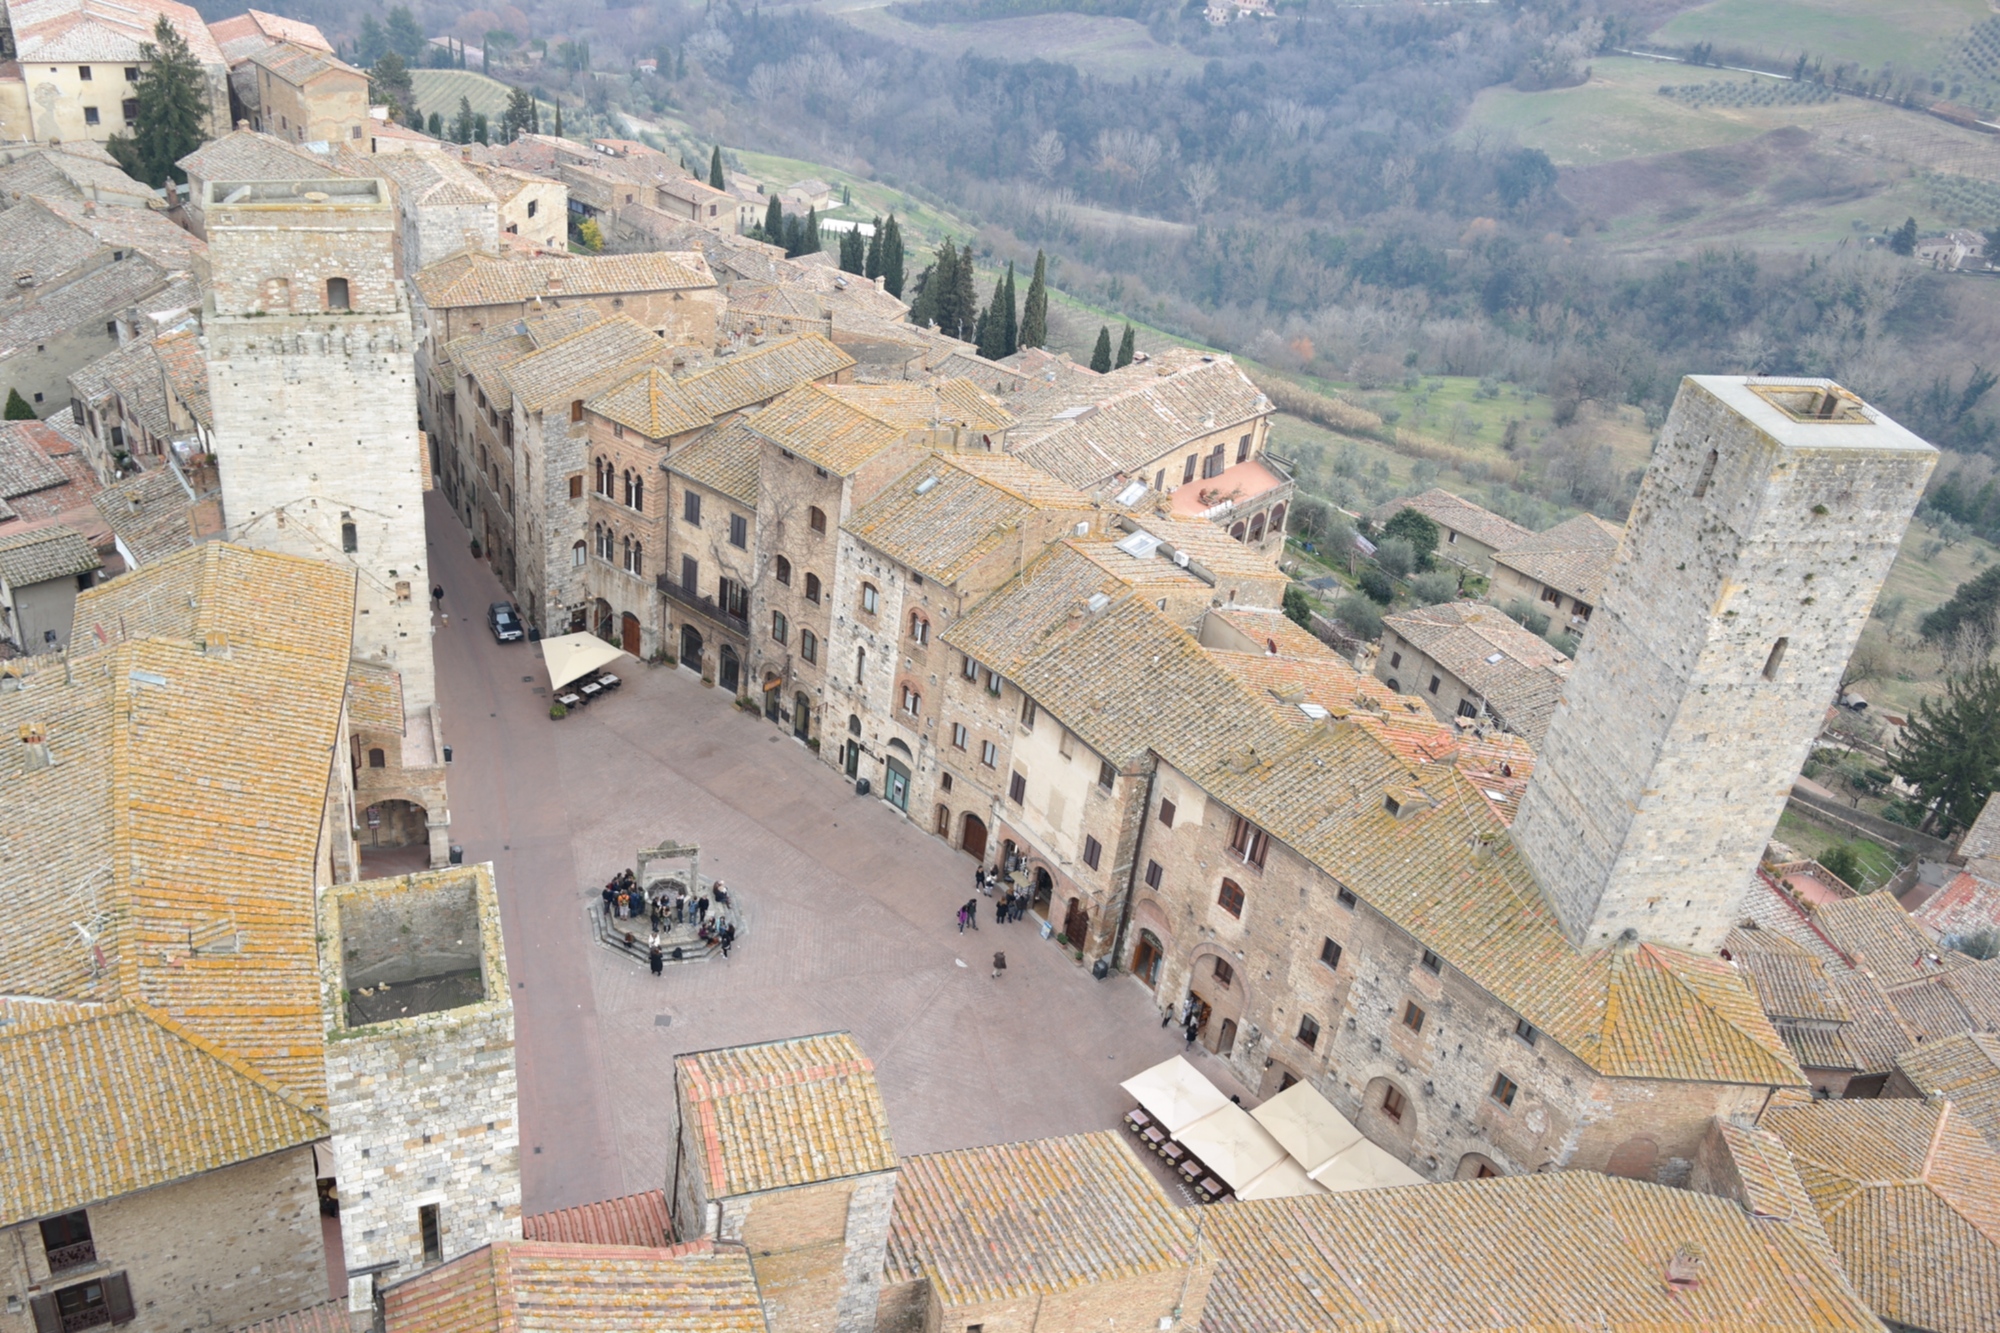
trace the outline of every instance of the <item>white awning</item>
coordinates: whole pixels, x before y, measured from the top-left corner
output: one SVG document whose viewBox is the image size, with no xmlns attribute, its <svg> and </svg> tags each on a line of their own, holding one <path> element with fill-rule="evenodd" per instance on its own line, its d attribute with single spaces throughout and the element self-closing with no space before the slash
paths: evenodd
<svg viewBox="0 0 2000 1333">
<path fill-rule="evenodd" d="M 1251 1200 L 1326 1194 L 1330 1192 L 1326 1187 L 1311 1179 L 1305 1170 L 1296 1160 L 1287 1156 L 1248 1184 L 1234 1190 L 1235 1196 L 1240 1200 Z"/>
<path fill-rule="evenodd" d="M 1311 1172 L 1313 1180 L 1336 1192 L 1425 1184 L 1429 1182 L 1389 1152 L 1364 1138 Z"/>
<path fill-rule="evenodd" d="M 1190 1153 L 1234 1190 L 1247 1186 L 1288 1157 L 1279 1142 L 1239 1106 L 1227 1102 L 1219 1109 L 1173 1135 Z"/>
<path fill-rule="evenodd" d="M 540 644 L 552 687 L 558 689 L 586 675 L 604 668 L 624 655 L 623 650 L 585 631 L 541 639 Z"/>
<path fill-rule="evenodd" d="M 1171 1135 L 1230 1103 L 1227 1098 L 1183 1057 L 1175 1056 L 1125 1081 L 1120 1085 Z"/>
<path fill-rule="evenodd" d="M 1362 1133 L 1309 1084 L 1299 1081 L 1249 1112 L 1308 1173 L 1364 1139 Z"/>
</svg>

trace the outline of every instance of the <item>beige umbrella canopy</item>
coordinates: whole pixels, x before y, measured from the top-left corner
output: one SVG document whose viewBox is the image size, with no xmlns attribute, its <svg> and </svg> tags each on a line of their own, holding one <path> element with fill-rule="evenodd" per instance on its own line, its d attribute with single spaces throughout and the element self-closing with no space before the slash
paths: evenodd
<svg viewBox="0 0 2000 1333">
<path fill-rule="evenodd" d="M 552 687 L 558 689 L 586 675 L 604 668 L 624 655 L 623 650 L 585 631 L 541 639 L 540 644 Z"/>
<path fill-rule="evenodd" d="M 1362 1140 L 1363 1134 L 1310 1085 L 1299 1081 L 1249 1112 L 1307 1172 L 1312 1171 Z"/>
<path fill-rule="evenodd" d="M 1125 1081 L 1121 1085 L 1170 1135 L 1230 1103 L 1220 1091 L 1181 1056 L 1175 1056 Z"/>
<path fill-rule="evenodd" d="M 1234 1193 L 1239 1200 L 1252 1200 L 1325 1194 L 1330 1192 L 1326 1187 L 1311 1179 L 1303 1167 L 1293 1157 L 1287 1156 L 1247 1184 L 1236 1189 Z"/>
<path fill-rule="evenodd" d="M 1364 1138 L 1310 1172 L 1312 1179 L 1332 1191 L 1339 1192 L 1425 1184 L 1429 1182 L 1392 1154 Z"/>
<path fill-rule="evenodd" d="M 1221 1108 L 1175 1134 L 1175 1138 L 1207 1168 L 1234 1189 L 1245 1187 L 1288 1157 L 1282 1145 L 1240 1106 L 1225 1102 Z"/>
</svg>

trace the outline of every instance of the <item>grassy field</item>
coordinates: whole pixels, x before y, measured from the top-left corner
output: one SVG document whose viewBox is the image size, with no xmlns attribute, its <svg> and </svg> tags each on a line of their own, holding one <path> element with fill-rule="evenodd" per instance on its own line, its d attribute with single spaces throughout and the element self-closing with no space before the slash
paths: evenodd
<svg viewBox="0 0 2000 1333">
<path fill-rule="evenodd" d="M 1559 166 L 1575 166 L 1737 143 L 1792 120 L 1767 108 L 1753 111 L 1699 108 L 1659 95 L 1660 85 L 1710 81 L 1722 76 L 1684 66 L 1640 59 L 1611 57 L 1592 61 L 1590 79 L 1579 87 L 1526 93 L 1505 85 L 1487 88 L 1477 96 L 1460 137 L 1478 130 L 1510 136 L 1523 146 L 1543 150 Z M 1739 82 L 1748 76 L 1731 75 L 1729 80 Z"/>
<path fill-rule="evenodd" d="M 1650 36 L 1654 43 L 1679 46 L 1705 41 L 1730 49 L 1752 49 L 1790 58 L 1802 51 L 1829 61 L 1855 61 L 1873 70 L 1888 61 L 1903 69 L 1936 63 L 1947 43 L 1990 13 L 1985 0 L 1714 0 L 1673 17 Z"/>
<path fill-rule="evenodd" d="M 1817 860 L 1835 847 L 1845 845 L 1853 849 L 1862 868 L 1861 883 L 1853 886 L 1864 891 L 1877 889 L 1901 868 L 1901 860 L 1895 851 L 1866 838 L 1850 839 L 1803 818 L 1788 808 L 1781 815 L 1772 839 L 1790 846 L 1802 856 Z"/>
<path fill-rule="evenodd" d="M 921 25 L 905 21 L 885 7 L 873 4 L 840 9 L 841 17 L 854 26 L 883 38 L 953 58 L 969 51 L 979 54 L 1003 53 L 1015 60 L 1040 59 L 1072 65 L 1084 73 L 1120 80 L 1162 72 L 1183 76 L 1201 73 L 1203 61 L 1179 46 L 1163 46 L 1154 40 L 1144 24 L 1130 19 L 1058 12 L 976 22 Z"/>
<path fill-rule="evenodd" d="M 513 89 L 509 84 L 473 71 L 460 70 L 415 69 L 410 71 L 417 105 L 426 116 L 436 111 L 448 122 L 457 111 L 461 97 L 466 99 L 475 113 L 483 113 L 496 122 L 504 111 Z M 553 124 L 554 104 L 541 102 L 541 114 L 545 126 Z"/>
</svg>

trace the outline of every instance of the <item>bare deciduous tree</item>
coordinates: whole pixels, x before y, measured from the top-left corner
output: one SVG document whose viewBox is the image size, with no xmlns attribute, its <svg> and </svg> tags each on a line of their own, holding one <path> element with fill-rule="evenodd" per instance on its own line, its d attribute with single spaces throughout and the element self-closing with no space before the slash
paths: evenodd
<svg viewBox="0 0 2000 1333">
<path fill-rule="evenodd" d="M 1187 165 L 1181 173 L 1181 185 L 1189 200 L 1193 210 L 1197 214 L 1202 212 L 1206 204 L 1216 193 L 1219 187 L 1217 174 L 1212 166 L 1205 162 L 1195 162 Z"/>
<path fill-rule="evenodd" d="M 1029 164 L 1036 174 L 1045 179 L 1050 179 L 1067 154 L 1062 137 L 1057 131 L 1049 130 L 1039 136 L 1028 148 Z"/>
</svg>

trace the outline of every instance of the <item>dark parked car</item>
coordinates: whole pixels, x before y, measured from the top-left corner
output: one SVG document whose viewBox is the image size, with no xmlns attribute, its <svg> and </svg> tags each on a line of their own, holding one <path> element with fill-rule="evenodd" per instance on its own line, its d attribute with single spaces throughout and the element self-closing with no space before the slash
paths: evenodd
<svg viewBox="0 0 2000 1333">
<path fill-rule="evenodd" d="M 489 609 L 489 624 L 497 641 L 504 643 L 519 641 L 524 638 L 524 630 L 515 607 L 510 602 L 501 601 L 492 604 Z"/>
</svg>

